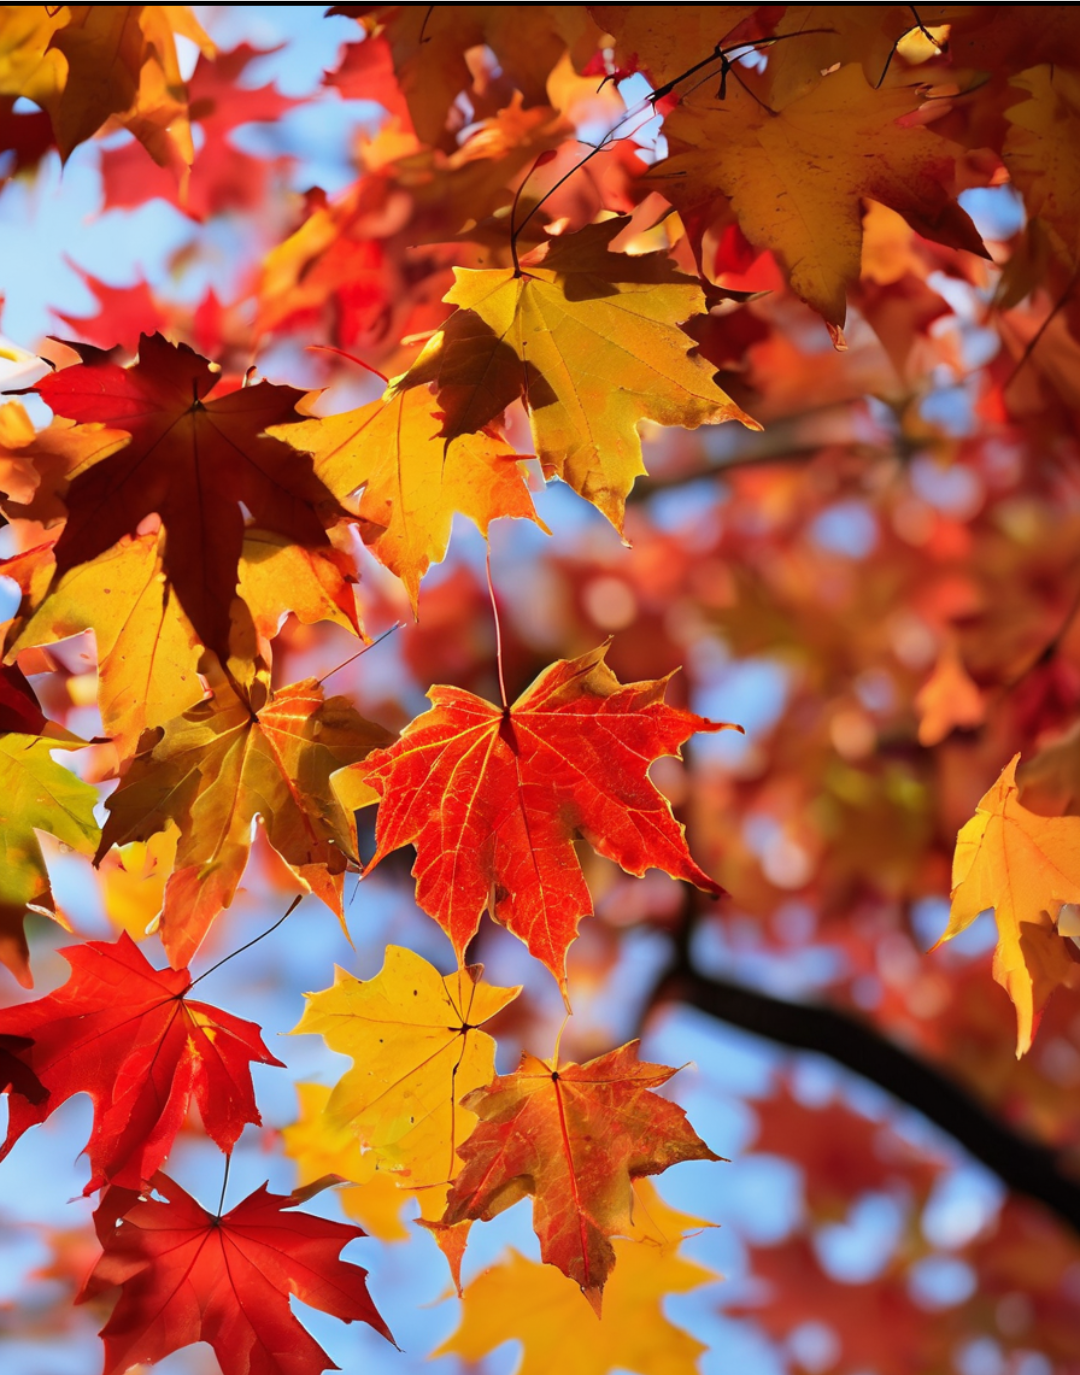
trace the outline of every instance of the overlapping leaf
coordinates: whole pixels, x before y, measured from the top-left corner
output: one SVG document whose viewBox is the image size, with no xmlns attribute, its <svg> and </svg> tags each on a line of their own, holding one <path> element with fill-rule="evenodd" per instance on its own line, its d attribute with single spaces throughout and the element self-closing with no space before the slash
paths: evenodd
<svg viewBox="0 0 1080 1375">
<path fill-rule="evenodd" d="M 103 1254 L 82 1292 L 84 1300 L 114 1284 L 122 1293 L 102 1334 L 105 1345 L 105 1375 L 120 1375 L 136 1363 L 151 1364 L 181 1348 L 203 1340 L 211 1345 L 225 1375 L 319 1375 L 331 1365 L 326 1354 L 290 1312 L 289 1295 L 347 1322 L 364 1321 L 392 1342 L 390 1333 L 367 1292 L 365 1270 L 337 1258 L 344 1245 L 363 1234 L 360 1228 L 293 1211 L 305 1198 L 304 1192 L 287 1196 L 269 1193 L 264 1185 L 223 1216 L 209 1214 L 175 1182 L 159 1172 L 152 1184 L 160 1198 L 132 1199 L 117 1227 L 114 1207 L 107 1193 L 96 1218 Z"/>
<path fill-rule="evenodd" d="M 297 1083 L 299 1116 L 296 1122 L 282 1129 L 282 1144 L 285 1154 L 296 1163 L 300 1187 L 334 1174 L 344 1182 L 338 1187 L 338 1196 L 347 1215 L 363 1227 L 368 1234 L 384 1241 L 407 1240 L 410 1234 L 401 1218 L 402 1209 L 412 1196 L 399 1183 L 400 1177 L 380 1165 L 380 1155 L 374 1151 L 362 1152 L 358 1138 L 350 1127 L 331 1120 L 325 1111 L 332 1091 L 328 1086 L 312 1083 Z"/>
<path fill-rule="evenodd" d="M 465 1164 L 449 1192 L 445 1220 L 449 1224 L 495 1216 L 526 1195 L 533 1195 L 533 1224 L 540 1241 L 542 1258 L 576 1280 L 598 1312 L 603 1288 L 616 1259 L 610 1237 L 630 1233 L 632 1181 L 687 1160 L 720 1160 L 692 1130 L 682 1109 L 655 1094 L 677 1071 L 638 1061 L 636 1041 L 583 1064 L 552 1065 L 525 1053 L 518 1071 L 466 1096 L 463 1105 L 482 1119 L 460 1152 Z"/>
<path fill-rule="evenodd" d="M 260 677 L 246 690 L 220 677 L 212 696 L 159 729 L 158 736 L 133 762 L 118 790 L 107 801 L 109 811 L 98 858 L 112 845 L 147 839 L 173 822 L 181 829 L 175 868 L 166 885 L 160 931 L 174 968 L 188 964 L 215 915 L 231 903 L 247 861 L 255 816 L 261 817 L 271 844 L 306 886 L 342 917 L 342 875 L 356 848 L 352 817 L 337 799 L 329 780 L 337 769 L 360 760 L 388 739 L 387 732 L 363 720 L 343 698 L 324 699 L 321 687 L 311 679 L 293 684 L 272 695 Z"/>
<path fill-rule="evenodd" d="M 70 515 L 55 547 L 58 580 L 78 565 L 97 558 L 125 536 L 136 534 L 141 521 L 153 512 L 160 516 L 167 534 L 163 569 L 201 641 L 225 659 L 229 649 L 230 612 L 245 535 L 245 506 L 258 526 L 308 548 L 327 548 L 329 543 L 317 509 L 337 511 L 331 495 L 312 473 L 310 460 L 262 432 L 292 418 L 300 392 L 262 382 L 204 401 L 218 381 L 211 364 L 185 346 L 173 346 L 158 335 L 142 338 L 138 363 L 123 369 L 93 350 L 84 350 L 84 362 L 47 377 L 36 389 L 57 415 L 81 422 L 108 425 L 130 436 L 100 459 L 70 472 L 65 498 Z"/>
<path fill-rule="evenodd" d="M 363 489 L 355 508 L 363 538 L 382 563 L 404 581 L 415 609 L 420 580 L 430 565 L 445 557 L 454 513 L 467 514 L 486 536 L 490 521 L 503 516 L 537 519 L 516 453 L 495 434 L 482 431 L 447 442 L 440 438 L 440 416 L 425 387 L 394 394 L 349 413 L 273 428 L 272 433 L 300 450 L 311 452 L 316 475 L 345 504 L 352 494 Z"/>
<path fill-rule="evenodd" d="M 704 226 L 732 210 L 749 242 L 773 251 L 789 273 L 792 287 L 837 330 L 846 317 L 846 290 L 859 276 L 864 197 L 897 210 L 923 236 L 977 253 L 985 253 L 973 223 L 953 198 L 959 147 L 928 128 L 903 123 L 917 107 L 917 98 L 905 87 L 874 90 L 858 65 L 852 62 L 779 108 L 771 109 L 734 82 L 723 100 L 701 91 L 680 103 L 664 121 L 672 155 L 657 166 L 652 176 L 682 215 Z"/>
<path fill-rule="evenodd" d="M 580 1297 L 554 1270 L 511 1251 L 495 1266 L 483 1271 L 465 1290 L 460 1326 L 432 1355 L 454 1354 L 466 1362 L 477 1362 L 504 1342 L 521 1341 L 524 1355 L 517 1375 L 546 1375 L 555 1369 L 566 1375 L 604 1375 L 618 1368 L 646 1375 L 692 1375 L 706 1347 L 669 1320 L 663 1309 L 663 1296 L 690 1291 L 714 1278 L 713 1272 L 679 1254 L 680 1239 L 687 1232 L 712 1225 L 667 1206 L 645 1179 L 635 1187 L 634 1218 L 627 1237 L 616 1238 L 612 1244 L 618 1261 L 605 1290 L 603 1312 L 599 1322 Z"/>
<path fill-rule="evenodd" d="M 485 909 L 527 944 L 531 953 L 549 967 L 565 991 L 565 957 L 581 917 L 591 913 L 590 897 L 573 847 L 576 834 L 582 834 L 597 851 L 638 876 L 654 866 L 718 895 L 720 887 L 693 862 L 669 804 L 647 777 L 648 764 L 664 755 L 678 755 L 681 744 L 695 731 L 717 731 L 726 727 L 663 703 L 667 679 L 621 686 L 605 662 L 606 645 L 584 656 L 552 665 L 505 711 L 461 689 L 435 686 L 428 695 L 434 707 L 411 723 L 395 745 L 379 751 L 350 771 L 381 798 L 376 830 L 377 850 L 367 870 L 404 843 L 416 845 L 417 902 L 444 927 L 461 959 Z"/>
<path fill-rule="evenodd" d="M 736 419 L 759 428 L 713 381 L 713 370 L 679 326 L 706 307 L 698 280 L 682 275 L 663 252 L 632 255 L 610 251 L 610 243 L 627 223 L 619 217 L 554 239 L 521 261 L 521 271 L 455 269 L 455 285 L 444 299 L 460 308 L 396 386 L 406 388 L 430 381 L 445 417 L 442 433 L 449 440 L 484 428 L 519 396 L 528 408 L 536 453 L 547 476 L 558 475 L 605 514 L 621 531 L 625 501 L 637 477 L 645 473 L 638 424 L 643 420 L 692 428 L 705 423 Z"/>
<path fill-rule="evenodd" d="M 1019 801 L 1016 778 L 1017 755 L 978 804 L 977 812 L 958 834 L 953 867 L 952 906 L 948 925 L 941 942 L 961 933 L 983 910 L 994 908 L 999 937 L 994 960 L 994 976 L 1005 988 L 1017 1009 L 1017 1055 L 1029 1050 L 1038 1013 L 1050 989 L 1043 976 L 1047 962 L 1046 941 L 1059 942 L 1053 931 L 1046 929 L 1063 902 L 1080 903 L 1080 817 L 1043 817 L 1027 810 Z"/>
<path fill-rule="evenodd" d="M 55 916 L 54 898 L 35 829 L 44 830 L 79 853 L 92 854 L 100 833 L 93 813 L 97 791 L 51 758 L 53 752 L 79 749 L 85 742 L 49 722 L 40 735 L 14 731 L 0 735 L 0 959 L 26 988 L 33 985 L 23 921 L 28 908 Z"/>
<path fill-rule="evenodd" d="M 194 152 L 187 120 L 186 96 L 176 52 L 175 34 L 196 42 L 206 54 L 212 54 L 213 46 L 186 6 L 72 5 L 68 6 L 5 6 L 0 34 L 0 95 L 28 98 L 43 107 L 49 114 L 56 142 L 66 160 L 76 146 L 96 133 L 110 117 L 118 117 L 160 164 L 180 170 L 191 162 Z"/>
<path fill-rule="evenodd" d="M 72 971 L 69 981 L 54 993 L 36 1001 L 0 1010 L 0 1035 L 31 1038 L 15 1057 L 43 1086 L 46 1096 L 35 1096 L 13 1081 L 10 1097 L 7 1137 L 0 1151 L 1 1160 L 30 1127 L 44 1121 L 73 1094 L 87 1092 L 94 1100 L 94 1122 L 87 1148 L 91 1170 L 86 1194 L 111 1183 L 138 1191 L 159 1169 L 183 1124 L 190 1100 L 196 1101 L 207 1133 L 225 1153 L 232 1150 L 245 1123 L 261 1123 L 252 1086 L 249 1061 L 281 1066 L 263 1043 L 257 1026 L 211 1006 L 186 998 L 192 980 L 187 970 L 155 970 L 125 932 L 115 943 L 92 941 L 63 951 Z"/>
<path fill-rule="evenodd" d="M 325 1114 L 330 1133 L 346 1125 L 365 1149 L 398 1175 L 400 1185 L 417 1191 L 422 1219 L 436 1224 L 444 1211 L 447 1187 L 460 1166 L 459 1148 L 477 1122 L 474 1114 L 460 1105 L 464 1096 L 493 1079 L 495 1042 L 481 1027 L 519 994 L 519 988 L 497 988 L 481 982 L 482 966 L 473 966 L 444 977 L 425 959 L 406 948 L 389 945 L 382 971 L 373 979 L 362 982 L 338 968 L 333 988 L 311 995 L 296 1032 L 321 1034 L 330 1049 L 353 1056 L 354 1068 L 345 1074 L 331 1094 Z M 448 1237 L 435 1227 L 435 1237 L 446 1250 L 457 1280 L 463 1236 Z"/>
</svg>

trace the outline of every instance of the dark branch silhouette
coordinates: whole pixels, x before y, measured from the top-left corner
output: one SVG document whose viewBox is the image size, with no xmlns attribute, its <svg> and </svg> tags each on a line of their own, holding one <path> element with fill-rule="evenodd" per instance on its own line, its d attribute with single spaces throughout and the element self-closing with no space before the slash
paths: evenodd
<svg viewBox="0 0 1080 1375">
<path fill-rule="evenodd" d="M 1041 1202 L 1080 1237 L 1080 1182 L 1065 1172 L 1055 1152 L 1011 1129 L 969 1094 L 956 1080 L 907 1052 L 859 1019 L 825 1006 L 787 1002 L 748 987 L 700 973 L 682 959 L 665 976 L 654 994 L 652 1007 L 679 1001 L 719 1020 L 788 1047 L 820 1053 L 878 1085 L 896 1099 L 917 1110 L 1001 1179 L 1008 1188 Z"/>
</svg>

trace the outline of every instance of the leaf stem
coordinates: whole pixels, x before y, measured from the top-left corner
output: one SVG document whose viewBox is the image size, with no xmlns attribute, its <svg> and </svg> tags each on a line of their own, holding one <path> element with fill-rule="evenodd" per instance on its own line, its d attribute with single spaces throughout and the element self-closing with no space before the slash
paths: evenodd
<svg viewBox="0 0 1080 1375">
<path fill-rule="evenodd" d="M 321 686 L 332 676 L 351 664 L 364 654 L 379 644 L 397 629 L 401 628 L 402 624 L 400 621 L 394 623 L 374 640 L 365 645 L 357 652 L 315 681 Z"/>
<path fill-rule="evenodd" d="M 283 924 L 307 894 L 298 894 L 283 915 L 269 928 L 220 960 L 193 980 L 189 989 L 221 967 L 225 963 L 247 950 L 267 937 Z"/>
<path fill-rule="evenodd" d="M 219 1221 L 222 1215 L 229 1178 L 231 1165 L 231 1151 L 225 1155 L 225 1163 L 223 1181 L 216 1215 Z"/>
<path fill-rule="evenodd" d="M 491 564 L 491 551 L 489 545 L 486 557 L 486 570 L 487 584 L 492 607 L 496 639 L 496 652 L 501 699 L 504 712 L 509 711 L 509 706 L 505 682 L 503 659 L 503 651 L 500 618 L 492 577 Z"/>
</svg>

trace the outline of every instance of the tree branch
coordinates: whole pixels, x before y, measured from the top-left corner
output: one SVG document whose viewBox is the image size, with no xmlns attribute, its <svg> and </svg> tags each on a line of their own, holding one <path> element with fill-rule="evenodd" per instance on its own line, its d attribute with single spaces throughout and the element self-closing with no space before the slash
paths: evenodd
<svg viewBox="0 0 1080 1375">
<path fill-rule="evenodd" d="M 863 1022 L 827 1007 L 786 1002 L 742 985 L 704 976 L 684 965 L 669 973 L 658 989 L 652 1005 L 677 1001 L 784 1046 L 821 1053 L 874 1083 L 927 1118 L 1001 1179 L 1008 1188 L 1041 1202 L 1080 1237 L 1080 1183 L 1064 1173 L 1055 1151 L 1013 1132 L 971 1096 L 958 1082 L 907 1052 Z"/>
</svg>

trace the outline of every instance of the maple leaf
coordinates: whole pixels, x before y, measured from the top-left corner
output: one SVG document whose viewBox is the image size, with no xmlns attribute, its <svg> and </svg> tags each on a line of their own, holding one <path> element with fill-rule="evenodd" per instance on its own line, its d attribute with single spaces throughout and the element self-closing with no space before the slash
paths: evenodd
<svg viewBox="0 0 1080 1375">
<path fill-rule="evenodd" d="M 27 601 L 33 608 L 16 630 L 7 650 L 10 657 L 32 647 L 52 643 L 92 628 L 96 641 L 99 681 L 98 702 L 105 731 L 115 740 L 123 758 L 133 754 L 144 729 L 162 724 L 197 703 L 205 695 L 198 671 L 203 649 L 164 572 L 165 534 L 160 531 L 124 539 L 89 563 L 77 565 L 54 582 L 55 561 L 45 554 L 31 571 Z"/>
<path fill-rule="evenodd" d="M 315 473 L 340 502 L 347 505 L 351 494 L 363 489 L 355 510 L 364 540 L 378 559 L 404 582 L 415 610 L 422 575 L 445 556 L 455 511 L 469 516 L 486 537 L 490 521 L 503 516 L 537 519 L 517 455 L 501 438 L 486 432 L 464 435 L 449 443 L 439 438 L 441 417 L 430 395 L 423 387 L 392 394 L 349 413 L 272 428 L 271 433 L 311 455 Z"/>
<path fill-rule="evenodd" d="M 755 12 L 755 5 L 678 4 L 666 5 L 662 13 L 638 4 L 595 4 L 587 7 L 597 23 L 615 38 L 613 61 L 616 78 L 640 69 L 646 73 L 655 89 L 672 82 L 693 68 L 698 79 L 702 70 L 708 70 L 713 56 L 718 78 L 721 59 L 717 49 L 735 42 L 737 29 Z"/>
<path fill-rule="evenodd" d="M 1040 217 L 1050 229 L 1057 245 L 1074 263 L 1080 253 L 1080 176 L 1073 156 L 1080 133 L 1080 76 L 1055 65 L 1041 65 L 1023 73 L 1010 83 L 1029 96 L 1004 112 L 1010 128 L 1002 148 L 1002 157 L 1016 186 L 1021 190 L 1029 215 Z"/>
<path fill-rule="evenodd" d="M 82 463 L 70 476 L 65 498 L 70 515 L 55 547 L 58 579 L 77 565 L 95 559 L 126 535 L 135 535 L 142 520 L 153 512 L 160 516 L 168 536 L 163 568 L 198 636 L 224 659 L 229 651 L 230 607 L 236 588 L 245 531 L 245 505 L 258 526 L 307 547 L 328 547 L 329 541 L 315 508 L 337 513 L 331 495 L 312 473 L 310 460 L 262 432 L 293 417 L 300 392 L 263 382 L 204 401 L 218 381 L 211 365 L 185 345 L 174 346 L 156 334 L 141 338 L 138 363 L 121 369 L 95 351 L 82 348 L 84 362 L 45 378 L 35 389 L 57 414 L 80 422 L 104 423 L 127 433 L 98 460 Z"/>
<path fill-rule="evenodd" d="M 582 64 L 596 49 L 601 35 L 582 5 L 539 5 L 520 10 L 488 5 L 455 5 L 452 11 L 404 6 L 378 7 L 384 11 L 378 25 L 365 25 L 389 44 L 400 89 L 408 105 L 417 133 L 426 143 L 437 144 L 445 134 L 448 112 L 458 94 L 473 87 L 474 79 L 466 59 L 467 50 L 485 44 L 494 52 L 502 71 L 522 93 L 527 104 L 544 104 L 548 77 L 568 49 Z M 329 13 L 347 13 L 351 7 L 338 5 Z"/>
<path fill-rule="evenodd" d="M 948 925 L 937 945 L 965 930 L 982 911 L 993 907 L 999 936 L 994 959 L 994 977 L 1007 990 L 1017 1012 L 1017 1057 L 1029 1050 L 1038 1014 L 1047 991 L 1040 976 L 1046 959 L 1040 930 L 1064 902 L 1080 903 L 1080 818 L 1047 818 L 1031 812 L 1020 803 L 1016 781 L 1017 754 L 980 801 L 975 815 L 958 834 L 953 866 L 952 905 Z"/>
<path fill-rule="evenodd" d="M 31 687 L 25 676 L 17 666 L 0 664 L 0 732 L 17 732 L 35 736 L 44 728 L 46 721 Z"/>
<path fill-rule="evenodd" d="M 116 942 L 94 941 L 62 950 L 73 972 L 65 986 L 39 1000 L 0 1010 L 0 1034 L 31 1037 L 32 1044 L 16 1056 L 40 1081 L 48 1095 L 38 1102 L 13 1086 L 9 1101 L 8 1133 L 0 1152 L 2 1160 L 28 1128 L 44 1121 L 75 1093 L 86 1092 L 94 1099 L 94 1121 L 87 1148 L 92 1175 L 83 1192 L 87 1194 L 112 1183 L 136 1190 L 153 1177 L 170 1150 L 193 1097 L 207 1132 L 224 1153 L 232 1151 L 245 1123 L 260 1124 L 248 1061 L 283 1067 L 263 1043 L 257 1026 L 206 1004 L 186 999 L 192 983 L 188 970 L 154 969 L 131 938 L 123 932 Z"/>
<path fill-rule="evenodd" d="M 28 907 L 59 919 L 35 829 L 44 830 L 79 853 L 92 853 L 100 835 L 93 812 L 98 792 L 51 758 L 52 751 L 80 749 L 85 742 L 49 722 L 38 735 L 14 731 L 0 735 L 0 958 L 24 987 L 33 987 L 23 920 Z"/>
<path fill-rule="evenodd" d="M 119 1375 L 137 1363 L 150 1364 L 179 1349 L 201 1340 L 210 1343 L 225 1375 L 318 1375 L 333 1363 L 289 1310 L 288 1294 L 347 1322 L 363 1320 L 393 1343 L 393 1338 L 367 1292 L 365 1269 L 337 1259 L 343 1245 L 364 1234 L 360 1228 L 289 1210 L 304 1201 L 305 1192 L 285 1196 L 268 1193 L 265 1184 L 221 1217 L 210 1214 L 171 1179 L 159 1172 L 152 1185 L 164 1199 L 136 1200 L 114 1227 L 107 1193 L 96 1218 L 103 1253 L 77 1301 L 84 1301 L 111 1284 L 121 1286 L 120 1298 L 101 1334 L 105 1345 L 105 1375 Z"/>
<path fill-rule="evenodd" d="M 450 1189 L 444 1221 L 452 1225 L 467 1219 L 490 1219 L 526 1195 L 534 1196 L 533 1224 L 541 1246 L 541 1257 L 577 1282 L 598 1312 L 604 1284 L 616 1260 L 610 1237 L 630 1232 L 632 1181 L 687 1160 L 720 1160 L 691 1129 L 683 1109 L 653 1093 L 673 1076 L 675 1069 L 637 1061 L 637 1041 L 580 1065 L 570 1063 L 556 1067 L 525 1053 L 517 1073 L 496 1077 L 490 1085 L 465 1096 L 463 1105 L 481 1120 L 459 1152 L 465 1163 Z"/>
<path fill-rule="evenodd" d="M 198 125 L 202 139 L 189 184 L 184 188 L 169 169 L 150 166 L 136 144 L 102 149 L 101 164 L 106 207 L 136 207 L 157 196 L 179 206 L 190 217 L 201 220 L 214 213 L 255 209 L 266 195 L 270 169 L 267 162 L 233 145 L 230 137 L 239 125 L 274 122 L 302 101 L 281 94 L 274 85 L 254 87 L 246 83 L 248 66 L 277 49 L 257 49 L 244 42 L 230 51 L 216 54 L 203 52 L 187 85 L 188 111 L 191 122 Z"/>
<path fill-rule="evenodd" d="M 647 778 L 647 768 L 658 756 L 673 755 L 692 733 L 730 728 L 663 703 L 667 680 L 621 685 L 605 663 L 606 645 L 579 658 L 550 665 L 512 706 L 502 709 L 464 690 L 437 685 L 427 694 L 434 707 L 411 723 L 392 747 L 377 751 L 350 772 L 378 793 L 377 850 L 364 873 L 402 844 L 416 844 L 417 903 L 447 931 L 460 962 L 486 908 L 550 968 L 566 995 L 565 958 L 581 917 L 592 914 L 589 895 L 573 845 L 579 831 L 597 851 L 637 876 L 654 866 L 718 896 L 721 888 L 694 863 L 668 803 Z"/>
<path fill-rule="evenodd" d="M 330 1133 L 346 1125 L 367 1151 L 399 1174 L 400 1185 L 417 1190 L 422 1219 L 435 1224 L 444 1212 L 447 1186 L 461 1164 L 457 1149 L 476 1124 L 476 1117 L 460 1105 L 464 1095 L 490 1082 L 494 1074 L 495 1041 L 481 1027 L 517 996 L 521 988 L 498 988 L 481 982 L 482 966 L 471 966 L 444 977 L 427 961 L 407 948 L 389 945 L 380 974 L 364 982 L 337 968 L 333 988 L 308 996 L 308 1005 L 294 1033 L 319 1033 L 331 1049 L 352 1056 L 354 1064 L 333 1090 L 325 1114 Z M 435 1238 L 448 1252 L 456 1283 L 459 1279 L 460 1237 L 449 1238 L 434 1228 Z"/>
<path fill-rule="evenodd" d="M 157 737 L 134 759 L 119 788 L 107 799 L 108 816 L 97 855 L 99 861 L 112 845 L 147 839 L 173 822 L 181 829 L 175 868 L 166 885 L 161 918 L 161 936 L 174 968 L 188 964 L 216 914 L 230 904 L 248 859 L 255 816 L 262 817 L 270 843 L 302 882 L 343 919 L 342 876 L 356 845 L 352 820 L 330 786 L 331 773 L 360 759 L 389 738 L 385 731 L 363 720 L 343 697 L 324 699 L 320 685 L 310 678 L 272 693 L 260 677 L 245 689 L 220 677 L 214 685 L 214 695 L 158 729 Z"/>
<path fill-rule="evenodd" d="M 635 1185 L 634 1220 L 627 1237 L 613 1241 L 617 1264 L 605 1287 L 603 1312 L 599 1322 L 575 1290 L 550 1267 L 529 1260 L 513 1250 L 465 1287 L 460 1326 L 432 1355 L 454 1354 L 464 1361 L 475 1363 L 509 1339 L 522 1342 L 524 1357 L 516 1375 L 547 1375 L 555 1369 L 566 1375 L 604 1375 L 617 1368 L 648 1375 L 690 1375 L 706 1347 L 667 1319 L 662 1303 L 666 1295 L 691 1291 L 715 1278 L 713 1272 L 679 1254 L 682 1235 L 712 1225 L 665 1205 L 647 1179 Z"/>
<path fill-rule="evenodd" d="M 433 383 L 444 422 L 442 433 L 448 440 L 483 428 L 520 396 L 528 409 L 536 452 L 547 477 L 557 475 L 593 504 L 621 531 L 626 498 L 637 476 L 645 474 L 638 426 L 642 420 L 693 428 L 703 423 L 739 419 L 751 429 L 760 428 L 713 382 L 713 367 L 693 351 L 693 340 L 678 326 L 706 309 L 699 281 L 681 273 L 662 251 L 635 255 L 610 251 L 610 243 L 629 223 L 621 216 L 553 239 L 521 260 L 521 269 L 455 269 L 455 284 L 443 300 L 460 308 L 395 386 L 400 389 Z"/>
<path fill-rule="evenodd" d="M 897 211 L 923 236 L 986 256 L 975 227 L 951 194 L 960 147 L 925 127 L 908 127 L 899 122 L 917 107 L 917 97 L 905 88 L 874 90 L 857 64 L 848 64 L 778 110 L 763 106 L 736 82 L 722 101 L 698 94 L 684 100 L 668 116 L 663 127 L 672 152 L 650 175 L 685 218 L 708 221 L 729 205 L 749 241 L 772 250 L 788 270 L 793 288 L 837 331 L 845 322 L 847 288 L 859 278 L 863 199 L 868 197 Z"/>
<path fill-rule="evenodd" d="M 330 1087 L 313 1083 L 296 1083 L 299 1106 L 299 1120 L 281 1130 L 283 1151 L 297 1165 L 298 1183 L 302 1186 L 334 1174 L 344 1182 L 336 1190 L 344 1211 L 364 1228 L 366 1233 L 384 1241 L 408 1240 L 410 1234 L 401 1217 L 401 1211 L 411 1195 L 399 1183 L 399 1176 L 380 1166 L 380 1156 L 374 1151 L 362 1152 L 356 1135 L 349 1126 L 337 1124 L 329 1119 L 326 1109 L 331 1093 Z"/>
<path fill-rule="evenodd" d="M 918 737 L 920 744 L 930 747 L 937 744 L 957 728 L 972 728 L 984 723 L 985 711 L 982 695 L 966 670 L 955 644 L 950 641 L 944 647 L 933 672 L 915 698 L 914 704 L 920 718 Z"/>
</svg>

